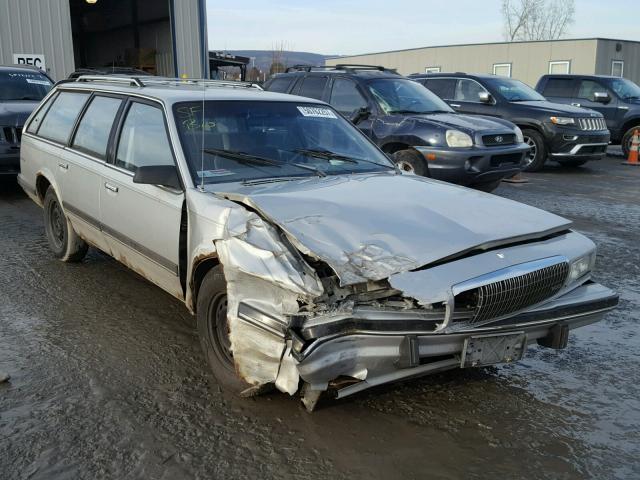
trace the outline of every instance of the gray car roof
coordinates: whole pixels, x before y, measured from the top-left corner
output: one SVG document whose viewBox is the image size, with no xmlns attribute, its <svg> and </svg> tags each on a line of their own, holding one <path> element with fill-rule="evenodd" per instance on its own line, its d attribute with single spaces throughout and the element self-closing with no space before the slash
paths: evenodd
<svg viewBox="0 0 640 480">
<path fill-rule="evenodd" d="M 92 82 L 66 82 L 57 85 L 58 89 L 73 90 L 98 91 L 128 95 L 139 95 L 159 100 L 167 104 L 172 104 L 180 102 L 208 100 L 222 101 L 226 100 L 239 101 L 260 101 L 326 104 L 323 102 L 310 98 L 266 91 L 256 88 L 249 88 L 241 84 L 237 87 L 233 86 L 192 85 L 188 84 L 180 85 L 175 83 L 166 85 L 160 84 L 150 84 L 143 87 L 124 84 L 116 84 L 105 82 L 94 81 Z"/>
</svg>

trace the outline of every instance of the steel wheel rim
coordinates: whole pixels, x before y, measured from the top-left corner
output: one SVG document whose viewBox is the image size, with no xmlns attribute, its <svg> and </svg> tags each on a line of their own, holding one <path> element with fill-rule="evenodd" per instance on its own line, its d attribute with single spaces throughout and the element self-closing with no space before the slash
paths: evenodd
<svg viewBox="0 0 640 480">
<path fill-rule="evenodd" d="M 210 340 L 219 358 L 233 371 L 234 366 L 233 355 L 231 349 L 231 342 L 229 336 L 229 328 L 227 316 L 227 293 L 218 295 L 213 301 L 209 313 L 209 334 Z"/>
<path fill-rule="evenodd" d="M 531 137 L 526 137 L 525 135 L 524 139 L 524 143 L 528 145 L 531 148 L 529 152 L 525 158 L 525 166 L 527 166 L 531 164 L 535 159 L 537 154 L 537 146 Z"/>
<path fill-rule="evenodd" d="M 64 226 L 64 215 L 57 201 L 53 201 L 50 206 L 50 211 L 49 211 L 51 234 L 52 239 L 56 247 L 60 248 L 63 246 L 64 242 L 65 231 Z"/>
<path fill-rule="evenodd" d="M 408 173 L 415 174 L 415 170 L 414 166 L 410 163 L 405 161 L 401 161 L 397 162 L 397 164 L 398 168 L 402 171 Z"/>
</svg>

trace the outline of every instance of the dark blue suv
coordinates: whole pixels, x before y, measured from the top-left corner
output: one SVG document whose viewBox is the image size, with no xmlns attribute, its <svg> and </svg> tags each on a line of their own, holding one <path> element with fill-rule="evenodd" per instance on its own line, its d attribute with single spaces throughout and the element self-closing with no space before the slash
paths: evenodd
<svg viewBox="0 0 640 480">
<path fill-rule="evenodd" d="M 524 143 L 522 133 L 518 127 L 507 120 L 488 117 L 460 115 L 438 97 L 411 80 L 383 67 L 358 65 L 338 65 L 334 67 L 292 67 L 285 73 L 276 76 L 264 85 L 267 90 L 324 100 L 349 119 L 379 147 L 392 158 L 402 170 L 486 191 L 494 190 L 502 179 L 513 176 L 521 170 L 530 148 Z"/>
<path fill-rule="evenodd" d="M 536 90 L 550 100 L 554 102 L 583 107 L 598 111 L 604 115 L 611 137 L 612 144 L 622 144 L 623 154 L 628 155 L 631 144 L 631 138 L 635 129 L 640 127 L 640 86 L 627 79 L 609 76 L 585 75 L 569 75 L 543 75 L 537 85 Z"/>
</svg>

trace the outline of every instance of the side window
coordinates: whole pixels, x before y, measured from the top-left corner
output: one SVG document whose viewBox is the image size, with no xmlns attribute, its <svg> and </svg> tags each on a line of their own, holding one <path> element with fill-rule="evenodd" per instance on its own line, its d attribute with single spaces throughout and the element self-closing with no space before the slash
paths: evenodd
<svg viewBox="0 0 640 480">
<path fill-rule="evenodd" d="M 347 79 L 339 78 L 334 80 L 329 103 L 335 107 L 340 112 L 344 114 L 350 114 L 369 105 L 363 95 L 358 91 L 357 86 L 353 81 Z"/>
<path fill-rule="evenodd" d="M 598 83 L 594 81 L 588 80 L 581 80 L 580 84 L 577 97 L 583 99 L 594 101 L 594 92 L 605 92 L 608 90 Z"/>
<path fill-rule="evenodd" d="M 68 140 L 76 120 L 89 95 L 88 93 L 81 93 L 61 92 L 56 98 L 54 102 L 42 121 L 41 125 L 38 131 L 38 135 L 51 140 L 65 144 Z"/>
<path fill-rule="evenodd" d="M 323 95 L 324 89 L 328 80 L 328 77 L 316 76 L 307 76 L 302 83 L 298 94 L 302 96 L 316 99 L 321 100 Z"/>
<path fill-rule="evenodd" d="M 467 79 L 459 79 L 455 91 L 454 100 L 461 101 L 470 102 L 474 102 L 479 103 L 479 94 L 486 91 L 481 85 L 474 81 Z"/>
<path fill-rule="evenodd" d="M 272 80 L 268 87 L 269 91 L 281 93 L 287 93 L 290 86 L 295 77 L 291 76 L 292 77 L 277 77 Z"/>
<path fill-rule="evenodd" d="M 73 147 L 96 155 L 101 158 L 105 158 L 107 150 L 107 145 L 115 117 L 121 105 L 122 100 L 116 98 L 97 96 L 91 102 L 89 106 L 86 110 L 80 122 L 73 141 Z"/>
<path fill-rule="evenodd" d="M 570 78 L 548 78 L 547 82 L 542 93 L 546 97 L 572 97 L 574 88 L 574 80 Z"/>
<path fill-rule="evenodd" d="M 54 100 L 55 100 L 56 96 L 54 93 L 47 101 L 39 110 L 35 116 L 30 123 L 26 132 L 35 134 L 37 131 L 43 119 Z"/>
<path fill-rule="evenodd" d="M 428 89 L 439 97 L 443 99 L 449 100 L 453 99 L 456 82 L 456 79 L 428 79 L 423 82 L 427 89 Z"/>
<path fill-rule="evenodd" d="M 163 165 L 175 165 L 165 125 L 163 111 L 159 108 L 141 103 L 133 102 L 129 108 L 121 132 L 115 160 L 115 165 L 134 172 L 140 166 Z"/>
</svg>

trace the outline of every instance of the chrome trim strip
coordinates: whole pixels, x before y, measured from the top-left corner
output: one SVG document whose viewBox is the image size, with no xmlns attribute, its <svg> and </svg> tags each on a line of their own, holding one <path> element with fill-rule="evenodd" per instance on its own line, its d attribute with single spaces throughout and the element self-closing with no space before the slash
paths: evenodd
<svg viewBox="0 0 640 480">
<path fill-rule="evenodd" d="M 582 148 L 587 147 L 607 147 L 609 143 L 593 143 L 589 144 L 579 144 L 574 146 L 570 152 L 566 153 L 554 153 L 550 155 L 553 157 L 570 156 L 577 155 Z M 597 155 L 599 153 L 593 153 L 593 155 Z M 606 152 L 599 152 L 604 154 Z M 587 154 L 590 155 L 592 154 Z"/>
<path fill-rule="evenodd" d="M 243 321 L 255 327 L 277 336 L 281 338 L 285 338 L 285 333 L 288 325 L 285 322 L 254 307 L 245 303 L 240 303 L 238 309 L 238 318 Z"/>
</svg>

